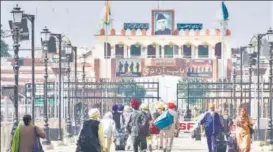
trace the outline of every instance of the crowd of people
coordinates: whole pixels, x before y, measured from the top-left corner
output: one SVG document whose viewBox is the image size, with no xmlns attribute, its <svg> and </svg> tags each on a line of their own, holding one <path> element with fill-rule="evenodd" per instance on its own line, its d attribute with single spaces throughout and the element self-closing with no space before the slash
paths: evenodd
<svg viewBox="0 0 273 152">
<path fill-rule="evenodd" d="M 79 137 L 77 143 L 77 152 L 110 152 L 112 143 L 114 144 L 115 150 L 132 150 L 135 152 L 141 151 L 146 151 L 154 149 L 162 149 L 164 152 L 171 151 L 172 147 L 173 139 L 175 136 L 178 129 L 178 116 L 176 111 L 176 107 L 175 103 L 171 102 L 166 104 L 160 101 L 156 106 L 156 110 L 152 112 L 147 104 L 141 102 L 137 99 L 132 99 L 129 105 L 113 105 L 112 111 L 105 114 L 100 121 L 100 111 L 97 109 L 92 109 L 88 112 L 90 119 L 85 121 L 79 134 Z M 162 129 L 157 128 L 154 124 L 154 122 L 157 118 L 161 116 L 164 111 L 166 111 L 172 115 L 174 119 L 171 125 L 166 128 Z"/>
<path fill-rule="evenodd" d="M 198 123 L 204 131 L 206 137 L 208 149 L 209 152 L 217 152 L 221 151 L 226 152 L 224 151 L 233 152 L 250 152 L 251 148 L 251 138 L 254 131 L 253 127 L 253 123 L 251 118 L 247 112 L 247 107 L 243 105 L 240 107 L 238 115 L 235 120 L 230 117 L 227 110 L 217 112 L 215 109 L 215 105 L 211 103 L 207 112 L 203 113 Z M 196 131 L 197 127 L 194 132 Z"/>
<path fill-rule="evenodd" d="M 137 99 L 132 99 L 129 105 L 125 105 L 117 104 L 112 106 L 112 111 L 106 112 L 102 118 L 99 109 L 95 108 L 90 109 L 88 113 L 89 119 L 85 120 L 79 133 L 77 143 L 76 152 L 108 152 L 120 150 L 133 150 L 134 152 L 151 151 L 154 149 L 163 150 L 163 152 L 171 152 L 173 141 L 179 131 L 179 118 L 176 106 L 174 102 L 165 103 L 161 102 L 156 102 L 156 108 L 152 110 L 147 104 L 141 102 Z M 202 113 L 200 118 L 197 122 L 200 129 L 203 129 L 206 137 L 208 149 L 209 152 L 224 152 L 227 147 L 227 152 L 250 152 L 251 148 L 251 138 L 254 131 L 252 119 L 247 113 L 247 108 L 244 106 L 241 107 L 237 117 L 234 121 L 228 114 L 227 110 L 216 112 L 214 104 L 210 104 L 207 112 Z M 19 124 L 15 131 L 14 136 L 12 141 L 11 152 L 20 152 L 41 151 L 42 147 L 39 140 L 41 138 L 45 138 L 46 135 L 43 130 L 31 123 L 32 119 L 30 115 L 25 115 L 23 118 L 23 124 Z M 167 113 L 173 117 L 172 121 L 167 127 L 163 128 L 158 127 L 156 121 Z M 236 126 L 234 131 L 232 126 Z"/>
</svg>

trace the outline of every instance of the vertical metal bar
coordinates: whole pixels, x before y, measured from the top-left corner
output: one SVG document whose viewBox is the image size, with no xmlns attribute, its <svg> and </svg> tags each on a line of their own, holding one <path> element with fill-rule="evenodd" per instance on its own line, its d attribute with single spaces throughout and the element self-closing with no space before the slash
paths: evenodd
<svg viewBox="0 0 273 152">
<path fill-rule="evenodd" d="M 49 133 L 48 115 L 48 107 L 47 109 L 48 103 L 48 98 L 47 100 L 48 96 L 47 97 L 48 89 L 48 48 L 47 43 L 44 43 L 44 48 L 43 50 L 45 54 L 44 62 L 45 66 L 45 72 L 44 79 L 45 77 L 44 90 L 44 124 L 45 122 L 44 127 L 46 128 L 44 128 L 46 135 L 46 139 L 43 143 L 46 145 L 49 145 L 50 144 Z"/>
<path fill-rule="evenodd" d="M 31 48 L 32 64 L 32 121 L 34 125 L 35 123 L 35 97 L 36 99 L 35 94 L 35 39 L 34 35 L 35 37 L 34 31 L 35 33 L 35 17 L 33 14 L 31 17 L 31 44 Z"/>
<path fill-rule="evenodd" d="M 242 104 L 243 96 L 243 85 L 242 87 L 243 79 L 243 50 L 241 46 L 240 49 L 240 106 Z"/>
<path fill-rule="evenodd" d="M 61 141 L 63 140 L 62 124 L 62 97 L 62 36 L 61 34 L 57 34 L 57 36 L 59 43 L 58 49 L 59 51 L 59 77 L 58 81 L 59 80 L 58 84 L 59 84 L 58 101 L 59 99 L 59 112 L 58 110 L 59 114 L 59 136 L 58 140 Z"/>
<path fill-rule="evenodd" d="M 257 134 L 257 140 L 260 140 L 260 56 L 261 44 L 261 40 L 263 36 L 264 35 L 258 34 L 257 39 L 258 39 L 257 43 L 258 51 L 257 57 L 258 75 L 257 73 L 258 79 L 258 89 L 257 87 L 258 91 L 258 99 L 257 108 L 258 106 L 257 123 L 258 123 L 257 126 L 258 131 Z M 251 105 L 250 108 L 251 110 Z"/>
</svg>

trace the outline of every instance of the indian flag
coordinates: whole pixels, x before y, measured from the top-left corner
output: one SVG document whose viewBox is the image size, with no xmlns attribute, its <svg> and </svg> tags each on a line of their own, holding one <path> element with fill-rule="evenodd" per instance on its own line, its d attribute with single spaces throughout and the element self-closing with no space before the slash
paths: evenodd
<svg viewBox="0 0 273 152">
<path fill-rule="evenodd" d="M 110 8 L 110 4 L 109 0 L 107 0 L 105 3 L 104 18 L 104 23 L 107 25 L 111 24 L 110 23 L 110 17 L 111 13 Z"/>
</svg>

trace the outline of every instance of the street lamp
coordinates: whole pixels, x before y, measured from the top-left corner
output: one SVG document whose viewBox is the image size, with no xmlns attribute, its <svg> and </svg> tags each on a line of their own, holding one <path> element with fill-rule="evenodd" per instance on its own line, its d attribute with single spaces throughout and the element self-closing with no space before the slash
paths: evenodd
<svg viewBox="0 0 273 152">
<path fill-rule="evenodd" d="M 14 105 L 15 117 L 12 131 L 11 133 L 13 137 L 14 133 L 14 132 L 18 125 L 19 120 L 18 115 L 18 92 L 19 74 L 19 54 L 18 56 L 19 51 L 20 43 L 19 45 L 20 32 L 19 30 L 22 19 L 23 14 L 23 10 L 22 12 L 21 9 L 17 4 L 16 6 L 11 12 L 13 15 L 13 21 L 14 25 L 12 30 L 12 34 L 14 43 L 13 45 L 14 51 L 14 59 L 15 61 L 13 65 L 14 75 L 15 80 L 14 93 Z"/>
<path fill-rule="evenodd" d="M 270 28 L 267 33 L 268 41 L 270 45 L 269 54 L 270 52 L 269 65 L 270 69 L 269 80 L 269 85 L 270 91 L 269 95 L 270 95 L 269 99 L 268 112 L 268 120 L 267 137 L 267 142 L 272 145 L 273 143 L 273 134 L 272 136 L 273 132 L 272 119 L 272 107 L 273 109 L 272 104 L 273 100 L 272 99 L 272 91 L 273 93 L 272 86 L 272 80 L 273 74 L 272 70 L 273 62 L 273 30 Z"/>
<path fill-rule="evenodd" d="M 68 84 L 67 88 L 68 88 L 67 94 L 68 108 L 67 117 L 68 115 L 67 120 L 67 135 L 68 137 L 72 137 L 72 131 L 71 116 L 71 109 L 70 105 L 71 107 L 70 98 L 70 72 L 71 68 L 70 70 L 70 65 L 72 53 L 72 48 L 71 43 L 68 43 L 66 46 L 66 51 L 65 49 L 66 54 L 67 66 L 67 74 Z"/>
<path fill-rule="evenodd" d="M 235 107 L 237 107 L 235 105 L 237 105 L 236 102 L 236 72 L 237 60 L 237 56 L 234 54 L 233 53 L 232 60 L 232 65 L 233 69 L 232 67 L 233 75 L 233 101 Z M 230 104 L 229 108 L 230 106 L 229 112 L 231 115 L 231 102 Z M 235 109 L 237 108 L 233 108 Z"/>
<path fill-rule="evenodd" d="M 75 78 L 75 82 L 74 80 L 75 86 L 75 91 L 73 100 L 74 99 L 75 99 L 75 103 L 73 101 L 73 107 L 74 111 L 73 109 L 74 113 L 73 114 L 75 125 L 77 128 L 76 127 L 77 132 L 75 132 L 75 135 L 78 131 L 78 129 L 76 119 L 77 119 L 75 115 L 75 108 L 74 104 L 76 103 L 78 103 L 78 85 L 77 70 L 77 47 L 73 46 L 72 48 L 74 53 L 74 66 L 75 72 L 74 70 Z"/>
<path fill-rule="evenodd" d="M 58 91 L 59 89 L 58 96 L 59 103 L 58 107 L 59 123 L 58 121 L 59 125 L 59 135 L 58 140 L 61 141 L 63 140 L 62 124 L 61 119 L 62 121 L 62 84 L 61 86 L 62 82 L 62 50 L 61 52 L 62 48 L 62 34 L 51 33 L 51 36 L 53 36 L 57 38 L 59 43 L 58 49 L 59 51 L 58 55 L 59 55 L 59 81 L 58 79 L 59 86 Z"/>
<path fill-rule="evenodd" d="M 81 123 L 83 126 L 84 118 L 84 102 L 85 104 L 84 100 L 85 100 L 84 94 L 85 96 L 84 90 L 85 92 L 85 69 L 86 59 L 86 55 L 84 54 L 81 59 L 82 69 L 82 97 L 81 112 Z"/>
<path fill-rule="evenodd" d="M 251 99 L 252 101 L 251 97 L 252 99 L 251 95 L 252 91 L 251 93 L 252 89 L 251 91 L 252 81 L 252 66 L 256 64 L 256 59 L 255 59 L 257 56 L 257 52 L 253 52 L 255 51 L 255 45 L 251 43 L 250 43 L 248 48 L 249 60 L 248 65 L 249 63 L 249 108 L 250 106 L 249 110 L 249 114 L 251 114 Z"/>
<path fill-rule="evenodd" d="M 50 144 L 49 134 L 48 113 L 47 106 L 48 102 L 47 97 L 48 81 L 48 49 L 48 43 L 50 36 L 50 31 L 49 31 L 46 26 L 41 32 L 42 48 L 43 46 L 44 56 L 45 72 L 44 79 L 45 77 L 44 90 L 44 119 L 45 127 L 46 139 L 43 143 L 43 144 L 48 145 Z"/>
</svg>

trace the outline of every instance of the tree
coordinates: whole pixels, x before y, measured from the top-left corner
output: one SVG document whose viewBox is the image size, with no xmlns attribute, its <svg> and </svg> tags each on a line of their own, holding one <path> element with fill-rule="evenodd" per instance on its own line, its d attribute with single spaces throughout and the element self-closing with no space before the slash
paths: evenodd
<svg viewBox="0 0 273 152">
<path fill-rule="evenodd" d="M 1 48 L 0 57 L 10 57 L 10 54 L 8 52 L 9 47 L 7 43 L 6 45 L 6 42 L 4 40 L 4 35 L 5 33 L 2 28 L 2 24 L 1 27 Z"/>
<path fill-rule="evenodd" d="M 208 85 L 203 85 L 202 82 L 204 82 L 200 79 L 194 78 L 196 79 L 183 79 L 179 80 L 178 84 L 178 97 L 179 99 L 183 99 L 183 101 L 185 101 L 191 105 L 195 105 L 199 103 L 201 99 L 202 102 L 203 97 L 206 97 L 208 88 Z"/>
</svg>

